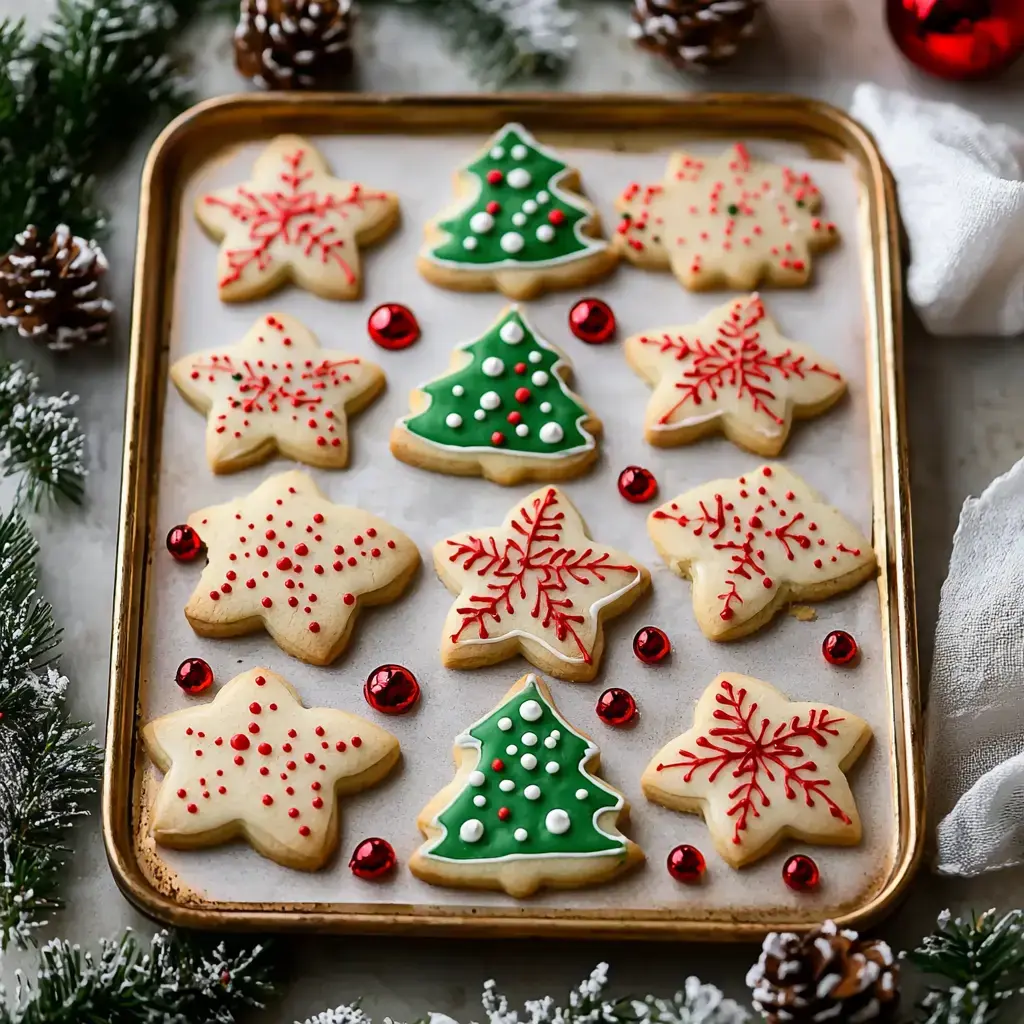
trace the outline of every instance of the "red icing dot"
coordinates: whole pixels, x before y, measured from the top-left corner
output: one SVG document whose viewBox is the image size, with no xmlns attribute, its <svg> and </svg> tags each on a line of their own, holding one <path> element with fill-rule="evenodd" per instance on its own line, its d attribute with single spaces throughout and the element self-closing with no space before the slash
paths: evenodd
<svg viewBox="0 0 1024 1024">
<path fill-rule="evenodd" d="M 248 750 L 250 743 L 249 738 L 243 733 L 238 733 L 233 736 L 230 741 L 231 748 L 240 751 Z"/>
<path fill-rule="evenodd" d="M 168 551 L 176 560 L 184 562 L 192 561 L 199 555 L 203 548 L 203 543 L 197 532 L 191 527 L 185 524 L 181 524 L 171 528 L 166 537 L 166 546 Z"/>
<path fill-rule="evenodd" d="M 297 818 L 300 813 L 298 808 L 292 807 L 288 810 L 289 817 L 293 818 Z"/>
<path fill-rule="evenodd" d="M 352 736 L 351 741 L 353 747 L 359 748 L 362 744 L 362 739 L 358 736 Z"/>
<path fill-rule="evenodd" d="M 625 468 L 620 474 L 618 480 L 618 489 L 621 496 L 631 503 L 643 503 L 653 498 L 657 492 L 658 486 L 656 478 L 650 471 L 642 467 L 633 465 Z"/>
<path fill-rule="evenodd" d="M 670 653 L 671 644 L 668 637 L 660 628 L 652 626 L 645 626 L 636 633 L 633 640 L 633 648 L 635 656 L 646 664 L 653 664 L 662 660 Z"/>
<path fill-rule="evenodd" d="M 355 849 L 349 863 L 350 870 L 358 877 L 365 880 L 374 880 L 391 872 L 397 864 L 397 858 L 392 845 L 380 837 L 371 837 L 360 842 Z"/>
<path fill-rule="evenodd" d="M 272 747 L 270 743 L 263 742 L 258 745 L 258 750 L 261 755 L 269 755 L 272 751 Z"/>
<path fill-rule="evenodd" d="M 273 804 L 273 797 L 269 794 L 264 794 L 262 798 L 263 805 L 269 806 Z"/>
<path fill-rule="evenodd" d="M 414 315 L 406 306 L 396 303 L 388 303 L 379 306 L 371 313 L 367 323 L 368 332 L 372 340 L 379 346 L 388 350 L 401 350 L 413 344 L 420 336 L 420 328 Z"/>
<path fill-rule="evenodd" d="M 669 874 L 678 881 L 691 884 L 701 881 L 706 871 L 706 863 L 703 854 L 694 846 L 684 844 L 676 847 L 669 853 L 666 864 Z"/>
<path fill-rule="evenodd" d="M 638 710 L 634 697 L 626 690 L 615 686 L 604 691 L 597 700 L 596 709 L 599 718 L 606 724 L 612 726 L 624 726 L 633 721 L 638 715 Z"/>
<path fill-rule="evenodd" d="M 405 667 L 395 664 L 386 664 L 378 667 L 369 674 L 364 685 L 364 696 L 368 704 L 378 712 L 394 715 L 401 714 L 413 707 L 420 697 L 420 688 L 415 676 Z"/>
<path fill-rule="evenodd" d="M 601 344 L 611 340 L 616 330 L 616 322 L 614 314 L 608 304 L 596 298 L 586 298 L 576 303 L 569 312 L 569 326 L 573 334 L 582 341 L 589 344 Z"/>
<path fill-rule="evenodd" d="M 315 634 L 320 631 L 320 626 L 318 622 L 314 621 L 310 622 L 308 627 L 309 631 Z"/>
<path fill-rule="evenodd" d="M 820 882 L 820 872 L 814 860 L 804 854 L 798 854 L 789 858 L 785 863 L 782 870 L 782 876 L 786 885 L 797 892 L 810 892 L 816 889 Z"/>
<path fill-rule="evenodd" d="M 269 608 L 272 606 L 272 599 L 269 597 L 264 597 L 261 602 L 264 608 Z"/>
<path fill-rule="evenodd" d="M 249 710 L 253 715 L 261 713 L 262 709 L 261 705 L 257 702 L 252 702 L 249 706 Z"/>
<path fill-rule="evenodd" d="M 299 826 L 299 834 L 304 837 L 308 837 L 311 832 L 310 828 L 306 825 Z"/>
</svg>

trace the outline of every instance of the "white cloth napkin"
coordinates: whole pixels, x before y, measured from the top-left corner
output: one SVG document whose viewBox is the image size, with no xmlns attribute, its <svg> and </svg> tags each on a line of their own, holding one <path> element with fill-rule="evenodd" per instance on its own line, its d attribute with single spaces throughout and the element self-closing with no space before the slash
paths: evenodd
<svg viewBox="0 0 1024 1024">
<path fill-rule="evenodd" d="M 1007 126 L 986 124 L 975 115 L 955 105 L 928 101 L 863 83 L 856 88 L 850 113 L 872 132 L 896 180 L 900 212 L 909 239 L 911 260 L 907 277 L 908 296 L 929 332 L 940 335 L 1012 335 L 1024 332 L 1024 135 Z"/>
</svg>

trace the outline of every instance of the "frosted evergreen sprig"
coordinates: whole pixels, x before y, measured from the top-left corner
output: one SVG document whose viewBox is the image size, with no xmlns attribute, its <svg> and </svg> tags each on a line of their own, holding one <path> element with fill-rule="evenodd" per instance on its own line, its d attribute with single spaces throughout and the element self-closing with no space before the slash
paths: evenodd
<svg viewBox="0 0 1024 1024">
<path fill-rule="evenodd" d="M 732 999 L 725 998 L 722 992 L 715 986 L 702 983 L 698 978 L 691 976 L 686 979 L 682 990 L 677 992 L 669 999 L 658 998 L 648 995 L 643 1001 L 635 1000 L 633 1006 L 636 1021 L 646 1024 L 746 1024 L 751 1018 L 747 1011 Z"/>
</svg>

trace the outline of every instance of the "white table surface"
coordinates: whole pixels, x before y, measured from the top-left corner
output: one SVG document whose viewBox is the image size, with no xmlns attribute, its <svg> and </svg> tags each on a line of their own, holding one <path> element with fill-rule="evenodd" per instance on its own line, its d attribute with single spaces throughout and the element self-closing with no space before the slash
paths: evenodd
<svg viewBox="0 0 1024 1024">
<path fill-rule="evenodd" d="M 412 1021 L 433 1009 L 465 1022 L 478 1016 L 482 981 L 493 976 L 512 998 L 565 993 L 601 958 L 610 961 L 616 991 L 668 993 L 692 972 L 743 999 L 743 977 L 757 950 L 751 946 L 724 947 L 598 943 L 499 942 L 336 938 L 282 941 L 277 954 L 288 962 L 289 980 L 283 1000 L 256 1020 L 283 1024 L 359 995 L 372 1015 Z M 961 85 L 925 78 L 906 64 L 885 32 L 882 0 L 771 0 L 772 24 L 742 62 L 703 80 L 680 76 L 625 40 L 627 1 L 580 3 L 580 54 L 561 86 L 570 91 L 678 91 L 704 88 L 783 91 L 810 95 L 846 107 L 855 83 L 864 79 L 965 105 L 983 116 L 1024 126 L 1024 63 L 994 83 Z M 60 361 L 40 352 L 34 359 L 47 383 L 81 393 L 80 414 L 90 437 L 88 497 L 85 508 L 39 520 L 43 586 L 66 630 L 64 668 L 71 680 L 71 706 L 77 715 L 99 722 L 105 714 L 130 296 L 139 170 L 150 139 L 144 139 L 109 184 L 105 198 L 114 215 L 113 232 L 105 247 L 111 263 L 110 288 L 122 314 L 113 346 Z M 1015 463 L 1024 445 L 1019 383 L 1024 377 L 1024 340 L 930 339 L 910 315 L 906 337 L 918 606 L 923 664 L 927 672 L 938 597 L 961 503 Z M 460 61 L 420 18 L 394 9 L 365 16 L 361 45 L 361 87 L 368 91 L 475 91 L 478 87 Z M 77 833 L 66 890 L 70 905 L 46 930 L 89 946 L 129 925 L 147 934 L 153 927 L 130 908 L 114 886 L 105 861 L 96 818 Z M 905 904 L 878 931 L 900 948 L 929 930 L 938 910 L 1024 905 L 1024 874 L 1018 870 L 967 882 L 919 875 Z M 230 25 L 220 21 L 186 41 L 195 54 L 197 92 L 210 96 L 245 88 L 231 66 Z M 53 6 L 52 0 L 0 0 L 0 14 L 26 17 L 37 26 Z M 7 982 L 29 959 L 10 955 L 0 974 Z M 913 999 L 918 985 L 909 984 L 905 998 Z"/>
</svg>

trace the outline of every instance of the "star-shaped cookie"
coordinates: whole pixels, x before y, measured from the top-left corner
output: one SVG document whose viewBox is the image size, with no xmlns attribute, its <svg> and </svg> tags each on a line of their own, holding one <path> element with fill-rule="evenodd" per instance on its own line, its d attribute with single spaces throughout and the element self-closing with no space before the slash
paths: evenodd
<svg viewBox="0 0 1024 1024">
<path fill-rule="evenodd" d="M 218 258 L 218 289 L 223 301 L 241 301 L 264 295 L 287 280 L 327 299 L 357 299 L 362 291 L 359 247 L 381 240 L 397 225 L 399 210 L 396 195 L 333 177 L 323 156 L 305 139 L 290 134 L 274 138 L 257 160 L 250 181 L 199 196 L 195 213 L 204 230 L 221 243 Z"/>
<path fill-rule="evenodd" d="M 218 845 L 241 835 L 261 854 L 281 864 L 305 870 L 321 868 L 338 844 L 340 818 L 337 797 L 367 788 L 385 777 L 399 758 L 399 744 L 395 737 L 380 727 L 348 712 L 325 708 L 305 709 L 291 684 L 266 668 L 255 668 L 238 675 L 221 688 L 213 702 L 169 714 L 147 724 L 141 733 L 147 752 L 164 775 L 151 816 L 153 837 L 164 846 L 185 849 Z"/>
<path fill-rule="evenodd" d="M 461 533 L 439 542 L 434 549 L 435 568 L 442 581 L 457 596 L 444 624 L 441 646 L 441 661 L 449 667 L 471 668 L 498 662 L 520 653 L 534 665 L 562 679 L 587 682 L 596 676 L 604 644 L 603 620 L 627 610 L 650 585 L 650 572 L 627 554 L 591 541 L 582 517 L 562 491 L 550 486 L 537 490 L 515 505 L 500 526 Z"/>
<path fill-rule="evenodd" d="M 723 287 L 749 291 L 762 281 L 781 286 L 805 285 L 811 274 L 811 254 L 831 247 L 839 240 L 835 224 L 820 217 L 821 194 L 808 174 L 752 158 L 743 143 L 717 157 L 698 157 L 683 153 L 672 154 L 662 184 L 644 186 L 635 182 L 626 187 L 616 206 L 622 216 L 612 245 L 633 264 L 654 269 L 670 268 L 681 283 L 690 290 L 706 290 Z"/>
<path fill-rule="evenodd" d="M 643 773 L 641 782 L 646 798 L 673 809 L 703 814 L 718 853 L 735 868 L 765 856 L 787 835 L 805 842 L 853 846 L 861 840 L 861 822 L 845 772 L 853 765 L 872 737 L 868 723 L 846 711 L 822 703 L 792 701 L 766 682 L 747 676 L 726 673 L 715 678 L 697 703 L 693 728 L 669 741 L 653 758 Z"/>
<path fill-rule="evenodd" d="M 779 453 L 787 440 L 793 418 L 809 418 L 825 411 L 843 395 L 846 385 L 836 366 L 807 348 L 784 338 L 767 312 L 760 296 L 755 293 L 719 306 L 694 325 L 652 328 L 625 340 L 627 362 L 654 387 L 645 415 L 645 437 L 650 444 L 667 447 L 688 443 L 720 430 L 736 445 L 769 457 Z"/>
<path fill-rule="evenodd" d="M 648 518 L 648 531 L 657 550 L 673 572 L 692 580 L 694 612 L 703 634 L 714 641 L 732 640 L 757 630 L 789 601 L 818 601 L 853 587 L 876 574 L 876 557 L 868 539 L 836 509 L 828 505 L 798 476 L 779 464 L 766 464 L 736 479 L 717 479 L 687 492 L 655 509 Z"/>
<path fill-rule="evenodd" d="M 261 317 L 237 345 L 194 353 L 177 360 L 171 368 L 171 378 L 184 398 L 208 418 L 206 445 L 209 463 L 216 473 L 231 472 L 264 460 L 276 450 L 298 461 L 327 468 L 344 468 L 348 460 L 347 415 L 365 408 L 382 390 L 386 379 L 378 365 L 345 352 L 322 349 L 314 335 L 294 317 L 279 312 Z"/>
<path fill-rule="evenodd" d="M 410 539 L 381 518 L 357 508 L 335 505 L 326 499 L 306 472 L 290 471 L 270 477 L 248 496 L 193 513 L 187 520 L 206 544 L 208 562 L 184 612 L 191 626 L 200 635 L 214 637 L 242 635 L 265 628 L 282 649 L 305 662 L 322 665 L 334 661 L 346 646 L 361 606 L 387 603 L 399 597 L 420 563 L 419 551 Z"/>
</svg>

